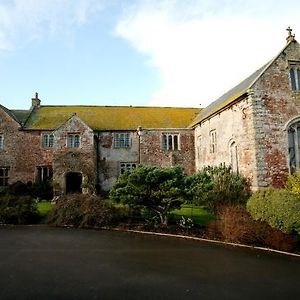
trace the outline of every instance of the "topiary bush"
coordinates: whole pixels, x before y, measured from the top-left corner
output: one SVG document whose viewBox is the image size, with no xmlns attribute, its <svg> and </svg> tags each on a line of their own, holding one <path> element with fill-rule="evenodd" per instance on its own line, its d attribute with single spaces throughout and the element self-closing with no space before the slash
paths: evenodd
<svg viewBox="0 0 300 300">
<path fill-rule="evenodd" d="M 36 201 L 29 196 L 25 196 L 5 195 L 0 198 L 0 223 L 5 224 L 30 224 L 37 223 L 39 219 L 39 216 Z"/>
<path fill-rule="evenodd" d="M 300 196 L 288 190 L 280 189 L 269 189 L 267 190 L 261 190 L 254 193 L 251 197 L 247 203 L 247 209 L 250 213 L 252 217 L 256 220 L 266 221 L 269 225 L 282 231 L 286 233 L 291 233 L 296 232 L 300 235 Z"/>
<path fill-rule="evenodd" d="M 127 213 L 126 207 L 116 207 L 107 201 L 97 196 L 86 195 L 82 194 L 71 194 L 60 199 L 48 216 L 48 224 L 58 226 L 69 226 L 82 228 L 101 227 L 116 224 L 127 219 Z"/>
</svg>

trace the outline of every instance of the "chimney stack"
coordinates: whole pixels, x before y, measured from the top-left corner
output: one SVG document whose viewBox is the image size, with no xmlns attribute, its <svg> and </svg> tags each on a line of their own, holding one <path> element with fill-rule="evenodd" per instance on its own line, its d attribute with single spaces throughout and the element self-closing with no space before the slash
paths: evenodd
<svg viewBox="0 0 300 300">
<path fill-rule="evenodd" d="M 31 108 L 33 109 L 34 108 L 40 107 L 41 101 L 38 96 L 38 95 L 37 91 L 35 94 L 35 98 L 32 98 L 32 104 Z"/>
</svg>

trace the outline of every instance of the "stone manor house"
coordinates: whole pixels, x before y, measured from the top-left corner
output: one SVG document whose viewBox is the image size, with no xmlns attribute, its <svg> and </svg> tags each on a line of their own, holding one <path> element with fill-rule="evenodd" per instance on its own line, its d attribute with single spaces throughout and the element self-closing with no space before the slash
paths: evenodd
<svg viewBox="0 0 300 300">
<path fill-rule="evenodd" d="M 189 175 L 207 165 L 217 165 L 224 163 L 232 166 L 233 172 L 238 172 L 248 178 L 254 190 L 271 186 L 281 187 L 289 174 L 295 172 L 300 163 L 300 46 L 288 27 L 287 44 L 275 57 L 247 78 L 204 109 L 195 108 L 146 107 L 80 106 L 43 106 L 37 94 L 32 100 L 32 107 L 28 110 L 10 110 L 0 105 L 0 189 L 17 181 L 28 182 L 41 182 L 53 178 L 53 185 L 56 195 L 74 192 L 92 192 L 96 189 L 108 190 L 120 174 L 135 167 L 139 164 L 147 164 L 165 167 L 181 165 Z"/>
</svg>

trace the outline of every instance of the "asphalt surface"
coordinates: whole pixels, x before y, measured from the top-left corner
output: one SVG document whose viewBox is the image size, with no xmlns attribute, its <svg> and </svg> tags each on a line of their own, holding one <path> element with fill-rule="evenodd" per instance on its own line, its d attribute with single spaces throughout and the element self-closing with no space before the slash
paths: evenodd
<svg viewBox="0 0 300 300">
<path fill-rule="evenodd" d="M 51 228 L 44 226 L 2 227 L 0 229 L 0 299 L 26 299 L 30 300 L 39 299 L 173 299 L 280 299 L 300 299 L 300 259 L 248 249 L 234 248 L 199 242 L 170 238 L 118 232 Z"/>
</svg>

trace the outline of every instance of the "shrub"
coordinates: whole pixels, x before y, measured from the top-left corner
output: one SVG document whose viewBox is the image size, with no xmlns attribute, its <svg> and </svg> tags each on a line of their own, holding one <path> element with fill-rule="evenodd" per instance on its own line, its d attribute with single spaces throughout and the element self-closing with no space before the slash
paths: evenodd
<svg viewBox="0 0 300 300">
<path fill-rule="evenodd" d="M 96 227 L 100 227 L 115 224 L 126 219 L 127 215 L 126 208 L 116 207 L 105 200 L 97 196 L 86 195 L 82 194 L 72 194 L 60 199 L 48 216 L 48 223 L 57 226 L 70 226 L 83 228 Z"/>
<path fill-rule="evenodd" d="M 224 206 L 218 210 L 218 220 L 210 223 L 208 227 L 209 233 L 215 237 L 225 240 L 229 242 L 246 244 L 256 246 L 266 247 L 290 252 L 296 248 L 296 242 L 295 238 L 278 230 L 273 228 L 269 225 L 267 223 L 253 220 L 250 214 L 246 211 L 244 207 L 230 206 Z"/>
<path fill-rule="evenodd" d="M 297 195 L 300 196 L 300 170 L 298 170 L 295 174 L 291 175 L 288 177 L 286 185 L 286 189 L 292 193 Z"/>
<path fill-rule="evenodd" d="M 137 168 L 120 176 L 110 192 L 110 198 L 114 201 L 128 205 L 133 208 L 148 210 L 155 214 L 163 225 L 167 225 L 170 211 L 176 208 L 180 208 L 186 198 L 184 182 L 185 176 L 181 167 L 164 168 L 160 168 L 153 166 L 138 166 Z"/>
<path fill-rule="evenodd" d="M 18 181 L 14 183 L 10 185 L 9 185 L 6 191 L 6 193 L 7 195 L 20 196 L 30 195 L 31 193 L 31 189 L 30 185 L 28 185 L 20 181 Z"/>
<path fill-rule="evenodd" d="M 282 231 L 286 233 L 291 233 L 296 232 L 300 235 L 300 197 L 294 193 L 290 191 L 282 189 L 269 189 L 255 192 L 249 200 L 247 204 L 247 209 L 250 213 L 252 217 L 256 220 L 266 221 L 269 225 Z"/>
<path fill-rule="evenodd" d="M 7 224 L 29 224 L 38 222 L 39 217 L 36 202 L 29 196 L 21 196 L 7 195 L 0 198 L 0 223 Z"/>
<path fill-rule="evenodd" d="M 49 200 L 53 199 L 53 189 L 52 182 L 50 181 L 46 181 L 44 182 L 38 183 L 34 183 L 31 188 L 31 193 L 33 197 L 38 198 L 44 200 Z"/>
<path fill-rule="evenodd" d="M 230 167 L 226 167 L 224 164 L 216 167 L 206 167 L 201 171 L 191 176 L 186 180 L 187 192 L 192 199 L 192 201 L 198 205 L 204 205 L 211 210 L 216 211 L 218 207 L 227 204 L 238 204 L 245 203 L 249 196 L 248 186 L 245 178 L 232 172 Z"/>
</svg>

